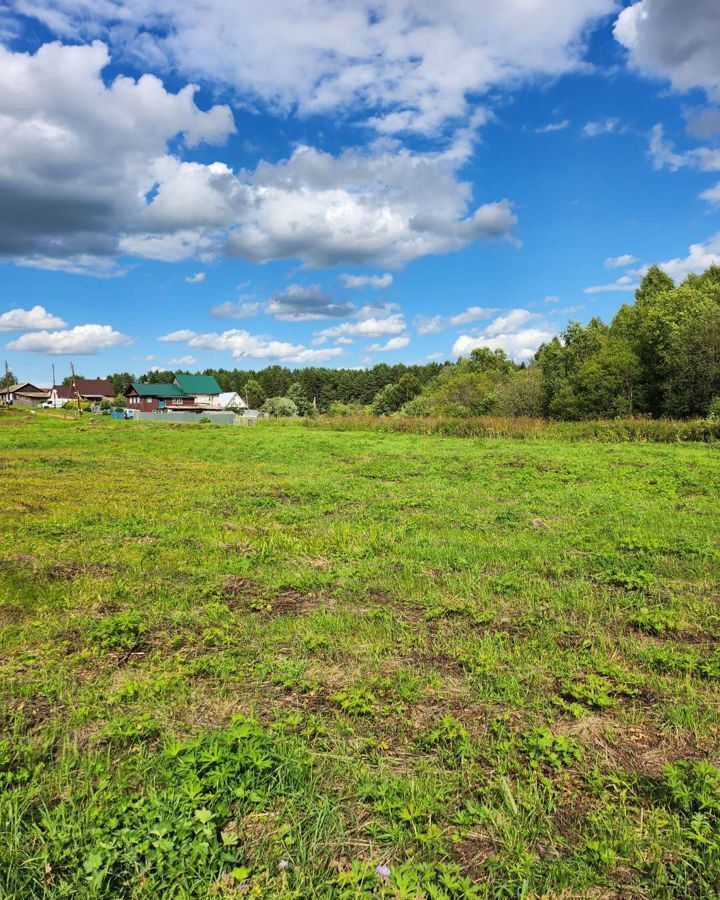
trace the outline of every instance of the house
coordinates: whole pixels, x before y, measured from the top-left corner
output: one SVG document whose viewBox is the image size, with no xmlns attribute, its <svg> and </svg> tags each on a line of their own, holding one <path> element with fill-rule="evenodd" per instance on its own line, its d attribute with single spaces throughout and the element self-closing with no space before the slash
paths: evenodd
<svg viewBox="0 0 720 900">
<path fill-rule="evenodd" d="M 235 391 L 224 392 L 219 395 L 220 409 L 246 409 L 247 405 L 241 396 Z"/>
<path fill-rule="evenodd" d="M 78 400 L 97 404 L 103 400 L 112 400 L 116 395 L 111 381 L 107 379 L 92 379 L 74 378 L 70 385 L 54 385 L 50 394 L 50 398 L 55 406 L 61 406 L 65 402 L 74 402 Z"/>
<path fill-rule="evenodd" d="M 145 384 L 135 381 L 125 389 L 126 409 L 133 411 L 148 412 L 163 410 L 169 414 L 175 411 L 186 412 L 221 411 L 220 398 L 221 390 L 214 376 L 196 375 L 177 375 L 172 383 Z"/>
<path fill-rule="evenodd" d="M 33 407 L 41 404 L 50 397 L 50 391 L 46 389 L 40 388 L 29 382 L 13 384 L 0 389 L 0 405 L 5 406 L 12 406 Z"/>
</svg>

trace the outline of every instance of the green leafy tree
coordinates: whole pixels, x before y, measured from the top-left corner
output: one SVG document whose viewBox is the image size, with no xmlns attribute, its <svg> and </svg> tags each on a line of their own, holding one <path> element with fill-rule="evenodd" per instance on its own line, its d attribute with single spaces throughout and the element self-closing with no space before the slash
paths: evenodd
<svg viewBox="0 0 720 900">
<path fill-rule="evenodd" d="M 294 402 L 289 397 L 273 397 L 266 399 L 260 410 L 271 417 L 293 417 L 298 415 L 298 409 Z"/>
<path fill-rule="evenodd" d="M 0 378 L 0 388 L 8 387 L 17 383 L 16 375 L 10 370 L 6 372 L 2 371 L 4 372 Z"/>
<path fill-rule="evenodd" d="M 516 367 L 514 363 L 508 359 L 504 351 L 500 348 L 493 350 L 486 347 L 480 347 L 472 350 L 469 357 L 468 366 L 471 371 L 478 373 L 484 373 L 497 376 L 509 376 L 515 371 Z"/>
<path fill-rule="evenodd" d="M 134 374 L 127 372 L 108 374 L 107 379 L 111 381 L 115 395 L 121 394 L 130 384 L 136 380 Z"/>
<path fill-rule="evenodd" d="M 243 391 L 247 405 L 251 409 L 260 409 L 266 399 L 266 394 L 261 384 L 255 379 L 249 379 L 246 383 Z"/>
<path fill-rule="evenodd" d="M 287 393 L 287 397 L 292 400 L 296 407 L 299 415 L 303 416 L 307 415 L 311 405 L 306 395 L 302 385 L 298 382 L 294 382 L 289 387 Z"/>
<path fill-rule="evenodd" d="M 373 400 L 372 408 L 375 415 L 386 415 L 394 413 L 419 394 L 422 388 L 420 381 L 415 375 L 405 374 L 395 383 L 386 385 L 378 392 Z"/>
<path fill-rule="evenodd" d="M 532 365 L 527 368 L 520 370 L 513 376 L 508 377 L 498 384 L 495 390 L 495 410 L 499 415 L 538 417 L 543 415 L 544 410 L 545 388 L 543 373 L 537 365 Z"/>
<path fill-rule="evenodd" d="M 664 412 L 670 415 L 682 417 L 707 415 L 714 397 L 720 393 L 720 305 L 710 297 L 705 297 L 671 330 L 662 354 Z"/>
</svg>

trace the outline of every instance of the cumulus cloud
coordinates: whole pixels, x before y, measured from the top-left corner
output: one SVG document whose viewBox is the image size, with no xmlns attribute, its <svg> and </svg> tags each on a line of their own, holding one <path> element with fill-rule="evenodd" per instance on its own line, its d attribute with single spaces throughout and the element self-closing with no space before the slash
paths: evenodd
<svg viewBox="0 0 720 900">
<path fill-rule="evenodd" d="M 185 281 L 190 284 L 195 284 L 202 283 L 205 279 L 206 273 L 201 271 L 186 277 Z"/>
<path fill-rule="evenodd" d="M 36 305 L 29 309 L 16 308 L 0 314 L 0 332 L 10 332 L 40 330 L 54 328 L 64 328 L 67 323 L 59 317 L 51 314 L 42 305 Z"/>
<path fill-rule="evenodd" d="M 720 99 L 720 9 L 716 0 L 640 0 L 623 9 L 615 22 L 614 33 L 617 40 L 628 49 L 630 65 L 647 74 L 669 80 L 677 91 L 687 91 L 697 87 L 703 89 L 712 100 Z"/>
<path fill-rule="evenodd" d="M 21 257 L 24 263 L 95 275 L 93 263 L 117 252 L 119 236 L 137 212 L 138 200 L 153 187 L 153 169 L 167 152 L 168 142 L 180 136 L 188 146 L 204 141 L 223 141 L 234 128 L 229 107 L 217 105 L 204 112 L 194 104 L 195 87 L 189 85 L 175 94 L 167 92 L 158 78 L 147 74 L 136 80 L 120 75 L 106 87 L 101 74 L 109 60 L 107 47 L 98 41 L 84 46 L 43 45 L 35 54 L 15 53 L 0 45 L 0 125 L 3 136 L 0 146 L 0 256 Z M 100 267 L 99 274 L 116 274 L 112 264 Z"/>
<path fill-rule="evenodd" d="M 588 122 L 583 128 L 583 133 L 589 137 L 593 137 L 613 133 L 618 129 L 620 123 L 618 118 L 606 118 L 606 119 Z"/>
<path fill-rule="evenodd" d="M 650 131 L 649 150 L 655 169 L 662 169 L 666 168 L 674 172 L 685 167 L 697 168 L 702 171 L 711 172 L 720 171 L 720 149 L 704 147 L 694 148 L 681 152 L 676 152 L 672 143 L 666 139 L 662 124 L 658 123 Z"/>
<path fill-rule="evenodd" d="M 117 346 L 123 346 L 132 343 L 131 338 L 113 329 L 111 325 L 87 324 L 63 330 L 49 331 L 45 330 L 25 334 L 7 344 L 8 349 L 41 353 L 49 355 L 93 355 L 102 350 Z"/>
<path fill-rule="evenodd" d="M 266 310 L 278 320 L 289 321 L 311 321 L 329 318 L 345 318 L 355 313 L 355 306 L 350 302 L 339 303 L 335 302 L 332 297 L 324 292 L 319 284 L 304 286 L 296 284 L 291 284 L 284 291 L 275 293 L 266 305 Z"/>
<path fill-rule="evenodd" d="M 20 258 L 23 263 L 83 274 L 116 275 L 123 272 L 111 258 L 119 253 L 166 261 L 196 258 L 205 261 L 222 254 L 257 262 L 296 258 L 309 267 L 329 267 L 341 263 L 399 266 L 421 256 L 458 250 L 475 241 L 507 237 L 518 220 L 507 198 L 474 205 L 471 187 L 458 173 L 473 153 L 473 127 L 461 128 L 444 151 L 413 151 L 386 137 L 363 149 L 351 148 L 335 155 L 307 146 L 297 146 L 288 159 L 235 172 L 224 162 L 201 163 L 180 157 L 200 141 L 221 142 L 235 129 L 229 108 L 217 105 L 204 112 L 195 105 L 192 84 L 172 95 L 154 75 L 133 79 L 120 76 L 106 87 L 101 75 L 109 60 L 106 46 L 97 42 L 84 46 L 45 45 L 32 55 L 0 49 L 0 123 L 4 135 L 0 148 L 0 256 Z M 388 285 L 388 275 L 381 276 L 366 276 L 371 287 Z"/>
<path fill-rule="evenodd" d="M 624 275 L 617 279 L 615 282 L 588 287 L 584 289 L 584 294 L 594 294 L 618 292 L 631 291 L 635 291 L 639 286 L 633 278 L 629 275 Z"/>
<path fill-rule="evenodd" d="M 429 316 L 419 314 L 414 317 L 413 323 L 419 336 L 420 335 L 437 334 L 444 330 L 447 326 L 446 320 L 441 315 Z"/>
<path fill-rule="evenodd" d="M 502 3 L 479 3 L 468 0 L 440 4 L 426 0 L 393 0 L 379 5 L 371 0 L 273 0 L 268 4 L 236 0 L 229 15 L 227 0 L 123 0 L 123 4 L 79 2 L 75 0 L 35 0 L 23 3 L 25 13 L 36 17 L 56 32 L 76 41 L 78 35 L 100 36 L 114 42 L 126 56 L 232 88 L 241 98 L 262 103 L 284 114 L 296 110 L 303 114 L 356 111 L 367 114 L 377 130 L 386 133 L 401 131 L 436 132 L 447 120 L 467 114 L 467 95 L 485 94 L 501 85 L 514 85 L 542 76 L 554 77 L 583 68 L 584 39 L 592 23 L 616 9 L 615 0 L 507 0 Z"/>
<path fill-rule="evenodd" d="M 606 268 L 624 268 L 638 262 L 638 258 L 631 254 L 623 254 L 615 257 L 610 257 L 606 259 L 604 264 Z"/>
<path fill-rule="evenodd" d="M 329 339 L 348 337 L 374 338 L 386 336 L 398 335 L 406 330 L 406 324 L 405 317 L 395 304 L 375 305 L 363 306 L 358 312 L 354 321 L 346 322 L 323 329 L 315 333 L 313 343 L 317 345 L 324 343 Z"/>
<path fill-rule="evenodd" d="M 496 318 L 478 334 L 460 334 L 453 345 L 452 351 L 455 356 L 468 355 L 474 348 L 487 347 L 492 350 L 501 349 L 517 362 L 529 361 L 541 345 L 551 340 L 555 333 L 555 329 L 543 316 L 520 307 Z"/>
<path fill-rule="evenodd" d="M 497 312 L 498 308 L 486 308 L 478 306 L 473 306 L 467 308 L 462 312 L 450 317 L 449 322 L 453 325 L 463 325 L 489 318 Z"/>
<path fill-rule="evenodd" d="M 663 125 L 659 123 L 651 129 L 649 144 L 649 152 L 652 159 L 654 168 L 659 170 L 666 169 L 675 172 L 683 168 L 691 168 L 706 172 L 720 172 L 720 148 L 701 147 L 693 148 L 680 152 L 676 151 L 674 145 L 665 137 Z M 720 181 L 714 186 L 700 193 L 700 198 L 715 204 L 720 196 Z"/>
<path fill-rule="evenodd" d="M 392 285 L 393 281 L 393 275 L 389 273 L 381 275 L 368 276 L 364 275 L 353 275 L 344 273 L 340 275 L 340 279 L 344 286 L 351 289 L 360 289 L 366 287 L 371 287 L 377 289 L 383 289 Z"/>
<path fill-rule="evenodd" d="M 168 360 L 167 365 L 170 366 L 190 366 L 194 365 L 197 361 L 197 357 L 190 355 L 179 357 Z"/>
<path fill-rule="evenodd" d="M 713 265 L 720 265 L 720 232 L 706 240 L 707 242 L 691 244 L 687 256 L 683 258 L 676 258 L 660 263 L 660 268 L 677 281 L 683 280 L 689 274 L 700 274 Z"/>
<path fill-rule="evenodd" d="M 477 240 L 505 238 L 518 221 L 508 200 L 486 203 L 471 211 L 471 185 L 458 179 L 458 170 L 472 150 L 462 139 L 443 152 L 414 152 L 390 142 L 379 142 L 366 149 L 349 149 L 336 156 L 305 145 L 296 148 L 289 159 L 276 164 L 260 163 L 254 171 L 243 176 L 247 202 L 238 212 L 224 249 L 227 254 L 255 262 L 294 258 L 311 267 L 330 267 L 343 262 L 370 263 L 398 267 L 418 257 L 458 250 Z"/>
<path fill-rule="evenodd" d="M 163 336 L 158 339 L 164 342 L 186 342 L 191 349 L 211 350 L 230 353 L 234 359 L 258 359 L 300 364 L 325 361 L 336 357 L 344 352 L 340 346 L 318 350 L 304 347 L 303 345 L 280 341 L 264 336 L 251 334 L 245 330 L 232 329 L 223 332 L 199 333 L 188 330 L 180 330 Z"/>
<path fill-rule="evenodd" d="M 210 310 L 211 317 L 219 318 L 234 318 L 238 319 L 247 318 L 257 315 L 261 309 L 261 303 L 256 301 L 243 299 L 235 301 L 228 301 L 218 304 L 213 305 Z"/>
<path fill-rule="evenodd" d="M 686 130 L 692 136 L 699 139 L 704 140 L 712 137 L 720 132 L 720 108 L 716 107 L 708 107 L 701 109 L 694 109 L 686 111 Z"/>
<path fill-rule="evenodd" d="M 405 335 L 391 338 L 384 344 L 376 343 L 368 346 L 367 349 L 370 352 L 385 352 L 401 350 L 408 346 L 410 342 L 410 338 Z"/>
</svg>

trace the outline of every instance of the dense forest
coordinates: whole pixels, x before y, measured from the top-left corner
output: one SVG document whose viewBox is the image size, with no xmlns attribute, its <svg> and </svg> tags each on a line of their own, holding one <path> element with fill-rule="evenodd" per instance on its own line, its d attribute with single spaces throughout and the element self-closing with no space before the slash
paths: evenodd
<svg viewBox="0 0 720 900">
<path fill-rule="evenodd" d="M 378 365 L 364 370 L 321 368 L 288 369 L 277 365 L 258 370 L 204 370 L 215 376 L 223 389 L 237 391 L 254 407 L 264 406 L 276 414 L 309 414 L 315 411 L 343 415 L 370 412 L 377 415 L 402 414 L 417 416 L 445 415 L 466 416 L 489 414 L 542 416 L 556 419 L 575 420 L 637 415 L 685 417 L 720 415 L 720 266 L 713 266 L 701 275 L 691 275 L 679 286 L 657 266 L 648 269 L 631 304 L 622 305 L 609 325 L 594 317 L 586 325 L 571 321 L 560 335 L 539 349 L 530 365 L 516 365 L 500 350 L 478 349 L 454 363 L 419 365 Z M 140 376 L 141 382 L 171 381 L 175 373 L 155 371 Z M 129 372 L 110 375 L 118 392 L 134 377 Z M 277 398 L 288 398 L 293 402 L 280 404 Z"/>
</svg>

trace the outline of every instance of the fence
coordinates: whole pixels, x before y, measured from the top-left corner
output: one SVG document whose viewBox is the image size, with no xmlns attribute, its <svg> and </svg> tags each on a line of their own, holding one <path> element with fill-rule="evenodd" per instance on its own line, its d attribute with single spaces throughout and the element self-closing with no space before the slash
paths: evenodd
<svg viewBox="0 0 720 900">
<path fill-rule="evenodd" d="M 198 423 L 202 420 L 209 420 L 215 424 L 247 424 L 242 421 L 242 417 L 238 417 L 232 412 L 222 412 L 204 411 L 199 414 L 190 412 L 151 412 L 133 411 L 133 418 L 139 421 L 151 421 L 167 423 Z"/>
</svg>

